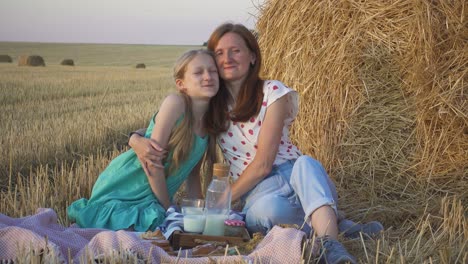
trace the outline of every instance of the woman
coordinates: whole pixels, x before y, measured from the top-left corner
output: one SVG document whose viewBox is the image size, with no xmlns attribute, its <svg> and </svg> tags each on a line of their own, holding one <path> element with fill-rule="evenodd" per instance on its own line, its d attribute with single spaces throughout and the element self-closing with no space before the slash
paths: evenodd
<svg viewBox="0 0 468 264">
<path fill-rule="evenodd" d="M 218 27 L 209 38 L 208 49 L 214 51 L 220 76 L 229 93 L 227 109 L 222 108 L 221 112 L 229 112 L 229 126 L 227 131 L 219 135 L 218 143 L 231 167 L 230 173 L 234 181 L 232 185 L 232 200 L 242 199 L 245 203 L 243 210 L 246 214 L 246 225 L 250 232 L 268 232 L 274 225 L 287 223 L 302 225 L 305 220 L 307 224 L 305 230 L 311 227 L 323 243 L 323 256 L 328 263 L 355 263 L 355 260 L 337 240 L 338 233 L 337 204 L 338 200 L 335 187 L 320 163 L 310 157 L 302 155 L 296 146 L 292 144 L 289 138 L 289 128 L 298 113 L 297 93 L 277 80 L 263 80 L 259 78 L 261 63 L 261 54 L 257 41 L 251 32 L 242 25 L 226 23 Z M 130 138 L 129 143 L 136 151 L 141 160 L 154 160 L 156 146 L 151 147 L 152 143 L 135 135 Z M 381 225 L 376 222 L 377 228 L 365 229 L 372 226 L 353 226 L 353 222 L 347 220 L 342 228 L 351 228 L 347 234 L 357 234 L 361 231 L 373 233 L 381 230 Z"/>
<path fill-rule="evenodd" d="M 320 163 L 307 156 L 302 156 L 298 148 L 290 142 L 288 129 L 298 112 L 297 93 L 276 80 L 261 80 L 259 76 L 261 61 L 261 54 L 257 41 L 250 31 L 242 25 L 224 24 L 217 28 L 209 38 L 208 49 L 214 51 L 220 76 L 231 96 L 228 105 L 230 118 L 228 131 L 220 135 L 218 142 L 222 149 L 225 157 L 231 165 L 231 175 L 235 181 L 232 186 L 232 200 L 242 198 L 246 201 L 243 210 L 246 214 L 246 223 L 250 231 L 269 231 L 275 224 L 286 223 L 301 224 L 304 220 L 313 228 L 316 235 L 323 240 L 327 263 L 354 262 L 356 261 L 337 240 L 338 232 L 336 204 L 338 200 L 334 186 Z"/>
<path fill-rule="evenodd" d="M 94 227 L 105 228 L 114 230 L 127 229 L 142 231 L 153 230 L 164 221 L 166 209 L 172 204 L 172 197 L 186 179 L 190 187 L 188 195 L 192 197 L 202 197 L 199 169 L 205 152 L 209 163 L 215 160 L 215 135 L 224 130 L 225 124 L 224 115 L 216 114 L 212 109 L 224 104 L 226 91 L 219 88 L 219 78 L 213 54 L 206 50 L 192 50 L 183 54 L 176 62 L 174 68 L 174 79 L 179 94 L 171 94 L 164 99 L 158 111 L 151 120 L 145 137 L 150 138 L 156 142 L 163 148 L 167 148 L 169 152 L 166 158 L 157 166 L 150 165 L 143 169 L 134 151 L 130 150 L 116 157 L 101 174 L 94 185 L 90 199 L 81 199 L 74 202 L 68 207 L 68 217 L 82 227 Z"/>
</svg>

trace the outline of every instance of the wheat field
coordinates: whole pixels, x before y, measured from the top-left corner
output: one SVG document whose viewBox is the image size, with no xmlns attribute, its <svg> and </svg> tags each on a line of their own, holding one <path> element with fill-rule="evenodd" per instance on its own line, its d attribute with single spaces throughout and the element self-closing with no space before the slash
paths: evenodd
<svg viewBox="0 0 468 264">
<path fill-rule="evenodd" d="M 1 140 L 0 163 L 2 183 L 10 174 L 22 173 L 39 164 L 49 164 L 94 152 L 100 148 L 107 149 L 111 146 L 123 143 L 128 132 L 136 127 L 145 125 L 150 115 L 157 109 L 160 98 L 173 89 L 171 74 L 172 63 L 181 52 L 193 47 L 181 46 L 107 45 L 77 44 L 8 43 L 0 43 L 0 54 L 8 54 L 14 58 L 14 63 L 0 63 L 0 118 L 1 122 L 0 131 L 3 136 Z M 45 58 L 47 67 L 16 67 L 16 58 L 22 54 L 38 54 Z M 77 66 L 72 67 L 60 66 L 59 62 L 64 58 L 73 58 Z M 138 62 L 143 62 L 149 67 L 144 70 L 132 68 Z"/>
<path fill-rule="evenodd" d="M 27 205 L 8 204 L 8 200 L 15 199 L 13 194 L 7 198 L 4 194 L 13 190 L 16 183 L 21 184 L 25 178 L 32 177 L 37 180 L 43 177 L 36 188 L 46 188 L 49 183 L 48 179 L 56 179 L 58 174 L 73 174 L 73 177 L 66 176 L 66 180 L 81 179 L 72 188 L 75 195 L 71 200 L 90 193 L 80 185 L 85 183 L 81 177 L 91 177 L 88 188 L 111 157 L 125 147 L 128 133 L 135 129 L 146 126 L 151 116 L 158 108 L 160 100 L 169 93 L 175 91 L 171 76 L 172 65 L 178 55 L 188 49 L 200 47 L 194 46 L 101 45 L 91 44 L 0 43 L 0 54 L 7 54 L 14 58 L 12 63 L 0 63 L 0 132 L 2 136 L 0 140 L 0 181 L 2 192 L 0 212 L 11 216 L 18 217 L 34 213 L 37 207 L 51 207 L 47 202 L 31 203 L 30 199 Z M 23 54 L 36 54 L 42 56 L 46 63 L 46 67 L 17 67 L 17 57 Z M 61 66 L 60 61 L 65 58 L 72 58 L 77 66 Z M 134 69 L 135 63 L 146 63 L 147 69 Z M 64 213 L 64 206 L 69 200 L 54 209 Z M 81 175 L 76 171 L 88 170 L 93 172 Z"/>
</svg>

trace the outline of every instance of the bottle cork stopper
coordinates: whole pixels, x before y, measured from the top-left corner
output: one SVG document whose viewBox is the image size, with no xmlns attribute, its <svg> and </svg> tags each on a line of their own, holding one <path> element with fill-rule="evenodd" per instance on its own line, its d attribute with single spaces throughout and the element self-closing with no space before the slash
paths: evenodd
<svg viewBox="0 0 468 264">
<path fill-rule="evenodd" d="M 230 170 L 230 166 L 228 164 L 222 163 L 214 163 L 213 166 L 213 176 L 220 177 L 227 177 L 229 173 Z"/>
</svg>

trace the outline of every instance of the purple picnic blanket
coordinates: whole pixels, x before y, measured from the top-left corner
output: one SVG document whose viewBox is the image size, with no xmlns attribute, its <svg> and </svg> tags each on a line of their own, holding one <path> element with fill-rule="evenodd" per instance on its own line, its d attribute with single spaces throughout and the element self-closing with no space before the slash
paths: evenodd
<svg viewBox="0 0 468 264">
<path fill-rule="evenodd" d="M 0 262 L 5 262 L 9 260 L 17 260 L 21 262 L 21 257 L 42 253 L 42 259 L 65 263 L 72 261 L 76 263 L 86 262 L 104 256 L 122 256 L 126 255 L 129 260 L 139 259 L 153 263 L 176 263 L 183 259 L 183 263 L 206 263 L 210 260 L 217 259 L 223 263 L 238 263 L 240 259 L 253 263 L 299 263 L 301 259 L 301 246 L 305 233 L 292 228 L 283 228 L 276 226 L 269 232 L 252 253 L 246 256 L 230 256 L 190 258 L 189 252 L 182 252 L 179 258 L 169 255 L 162 249 L 154 245 L 148 240 L 141 239 L 138 233 L 125 231 L 112 231 L 103 229 L 87 228 L 80 228 L 75 226 L 67 227 L 58 224 L 56 212 L 49 208 L 39 208 L 36 214 L 21 218 L 12 218 L 0 213 Z"/>
</svg>

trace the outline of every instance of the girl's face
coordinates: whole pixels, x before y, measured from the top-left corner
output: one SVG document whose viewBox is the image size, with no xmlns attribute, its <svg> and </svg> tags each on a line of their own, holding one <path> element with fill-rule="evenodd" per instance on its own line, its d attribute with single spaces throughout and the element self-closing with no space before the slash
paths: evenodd
<svg viewBox="0 0 468 264">
<path fill-rule="evenodd" d="M 250 64 L 255 62 L 255 55 L 247 46 L 243 38 L 239 35 L 232 32 L 228 32 L 221 37 L 214 50 L 220 77 L 227 82 L 238 81 L 242 81 L 246 78 L 250 68 Z"/>
<path fill-rule="evenodd" d="M 183 79 L 177 79 L 176 84 L 179 89 L 194 99 L 206 99 L 208 100 L 215 96 L 219 89 L 219 78 L 217 68 L 214 59 L 210 55 L 204 54 L 197 54 L 187 65 L 185 73 Z"/>
</svg>

